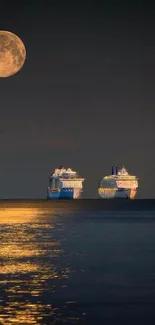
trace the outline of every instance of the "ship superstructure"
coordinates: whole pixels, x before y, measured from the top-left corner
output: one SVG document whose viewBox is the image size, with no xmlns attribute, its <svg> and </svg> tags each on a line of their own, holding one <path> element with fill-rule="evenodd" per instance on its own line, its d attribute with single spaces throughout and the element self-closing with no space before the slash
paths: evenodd
<svg viewBox="0 0 155 325">
<path fill-rule="evenodd" d="M 47 189 L 47 198 L 50 199 L 78 199 L 82 193 L 83 185 L 84 178 L 82 178 L 78 175 L 76 171 L 74 171 L 70 168 L 66 169 L 62 166 L 60 166 L 60 168 L 54 170 L 49 176 L 49 185 Z"/>
<path fill-rule="evenodd" d="M 138 179 L 136 176 L 130 175 L 127 171 L 124 166 L 121 168 L 119 170 L 117 166 L 113 166 L 112 169 L 112 174 L 108 176 L 101 178 L 98 190 L 98 192 L 101 198 L 121 198 L 134 199 L 136 195 L 138 188 Z"/>
</svg>

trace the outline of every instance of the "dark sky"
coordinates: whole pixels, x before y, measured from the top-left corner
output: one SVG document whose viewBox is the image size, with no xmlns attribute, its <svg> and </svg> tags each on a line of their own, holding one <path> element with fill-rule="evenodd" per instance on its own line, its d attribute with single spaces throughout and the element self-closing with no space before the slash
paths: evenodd
<svg viewBox="0 0 155 325">
<path fill-rule="evenodd" d="M 1 166 L 0 197 L 4 198 L 11 197 L 45 197 L 49 172 L 60 165 L 73 168 L 86 178 L 84 185 L 84 197 L 97 197 L 97 190 L 99 178 L 104 175 L 110 174 L 112 164 L 124 164 L 128 171 L 140 178 L 139 198 L 154 197 L 155 169 L 155 153 L 154 146 L 155 132 L 154 128 L 155 112 L 155 43 L 154 10 L 144 1 L 90 1 L 90 3 L 85 1 L 28 1 L 1 2 L 0 13 L 0 29 L 10 31 L 17 34 L 24 42 L 27 52 L 27 60 L 21 71 L 10 78 L 0 78 L 0 134 Z"/>
</svg>

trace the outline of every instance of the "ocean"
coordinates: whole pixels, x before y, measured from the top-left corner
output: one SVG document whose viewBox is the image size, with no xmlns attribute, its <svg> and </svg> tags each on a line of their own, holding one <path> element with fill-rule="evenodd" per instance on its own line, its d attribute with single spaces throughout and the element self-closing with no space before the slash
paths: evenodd
<svg viewBox="0 0 155 325">
<path fill-rule="evenodd" d="M 24 324 L 51 325 L 55 324 L 100 325 L 122 325 L 155 324 L 155 200 L 90 200 L 56 201 L 38 200 L 12 201 L 0 201 L 0 324 Z"/>
</svg>

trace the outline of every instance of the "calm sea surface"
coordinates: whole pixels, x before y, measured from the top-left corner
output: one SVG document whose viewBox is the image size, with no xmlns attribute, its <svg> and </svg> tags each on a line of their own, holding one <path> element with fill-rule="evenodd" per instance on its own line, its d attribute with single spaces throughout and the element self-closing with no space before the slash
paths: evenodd
<svg viewBox="0 0 155 325">
<path fill-rule="evenodd" d="M 66 202 L 43 201 L 0 201 L 0 324 L 31 324 L 46 325 L 59 324 L 106 325 L 117 324 L 122 325 L 155 324 L 155 200 L 120 201 L 102 200 L 81 200 Z"/>
</svg>

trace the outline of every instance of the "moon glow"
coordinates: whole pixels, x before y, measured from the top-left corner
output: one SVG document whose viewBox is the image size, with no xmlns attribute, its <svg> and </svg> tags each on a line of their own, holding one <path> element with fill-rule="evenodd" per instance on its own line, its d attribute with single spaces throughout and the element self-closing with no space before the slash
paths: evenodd
<svg viewBox="0 0 155 325">
<path fill-rule="evenodd" d="M 20 38 L 16 35 L 10 32 L 6 31 L 0 31 L 0 77 L 8 77 L 15 74 L 21 69 L 24 64 L 26 57 L 26 50 L 24 45 Z"/>
</svg>

